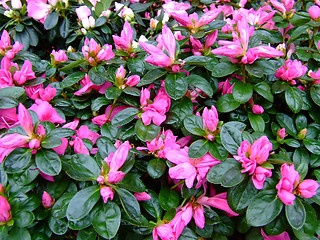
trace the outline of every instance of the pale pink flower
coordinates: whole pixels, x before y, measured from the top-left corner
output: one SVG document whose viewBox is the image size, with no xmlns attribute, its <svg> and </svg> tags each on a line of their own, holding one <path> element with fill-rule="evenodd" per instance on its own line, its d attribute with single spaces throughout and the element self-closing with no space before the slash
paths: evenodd
<svg viewBox="0 0 320 240">
<path fill-rule="evenodd" d="M 60 63 L 66 62 L 68 59 L 64 50 L 60 50 L 56 51 L 54 50 L 50 53 L 53 55 L 54 59 L 54 64 L 56 65 Z"/>
<path fill-rule="evenodd" d="M 12 9 L 21 9 L 22 8 L 22 4 L 20 0 L 11 0 L 11 5 Z"/>
<path fill-rule="evenodd" d="M 54 199 L 52 199 L 52 197 L 45 191 L 44 190 L 42 197 L 42 204 L 45 209 L 48 209 L 52 207 L 54 203 Z"/>
<path fill-rule="evenodd" d="M 294 165 L 290 165 L 290 166 L 286 163 L 281 166 L 281 176 L 282 176 L 278 184 L 277 183 L 276 188 L 278 191 L 278 195 L 280 199 L 284 204 L 288 205 L 292 205 L 296 197 L 293 192 L 293 191 L 299 183 L 300 179 L 299 173 L 296 171 Z"/>
<path fill-rule="evenodd" d="M 275 11 L 266 11 L 261 8 L 257 9 L 259 10 L 254 10 L 253 8 L 249 9 L 250 10 L 243 8 L 238 9 L 240 10 L 234 11 L 233 16 L 233 20 L 239 21 L 240 20 L 243 18 L 245 18 L 248 22 L 250 25 L 254 26 L 256 25 L 261 26 L 263 25 L 272 19 L 275 13 Z"/>
<path fill-rule="evenodd" d="M 302 64 L 303 63 L 296 59 L 293 62 L 291 59 L 287 60 L 286 60 L 285 64 L 280 68 L 276 70 L 275 77 L 287 81 L 293 81 L 293 80 L 298 78 L 306 73 L 308 69 L 307 66 L 302 65 Z"/>
<path fill-rule="evenodd" d="M 167 14 L 170 15 L 174 12 L 185 11 L 192 7 L 191 6 L 189 3 L 180 2 L 170 1 L 166 1 L 166 3 L 162 5 L 162 7 Z"/>
<path fill-rule="evenodd" d="M 47 4 L 47 0 L 28 0 L 27 3 L 27 8 L 28 16 L 34 18 L 34 19 L 40 21 L 43 25 L 46 18 L 50 12 L 52 7 L 50 4 Z"/>
<path fill-rule="evenodd" d="M 144 192 L 140 192 L 142 193 L 134 193 L 134 197 L 138 200 L 136 201 L 143 201 L 151 199 L 151 197 L 148 193 Z"/>
<path fill-rule="evenodd" d="M 76 11 L 77 16 L 79 19 L 80 20 L 86 19 L 87 18 L 91 15 L 91 11 L 87 6 L 83 5 L 84 6 L 81 6 L 77 8 L 76 8 L 75 12 Z"/>
<path fill-rule="evenodd" d="M 310 179 L 306 179 L 299 184 L 297 188 L 297 193 L 303 197 L 306 198 L 310 198 L 317 194 L 316 193 L 316 192 L 319 187 L 319 184 L 315 181 Z"/>
<path fill-rule="evenodd" d="M 289 13 L 290 13 L 293 7 L 294 7 L 295 1 L 293 0 L 282 0 L 282 3 L 281 3 L 276 0 L 270 0 L 270 1 L 274 8 L 275 8 L 281 12 L 282 12 L 284 16 Z M 294 9 L 293 11 L 295 11 Z"/>
<path fill-rule="evenodd" d="M 208 153 L 202 157 L 197 159 L 193 159 L 189 158 L 188 153 L 188 147 L 184 147 L 183 149 L 177 150 L 172 150 L 167 152 L 166 156 L 168 160 L 177 165 L 170 168 L 169 171 L 169 176 L 173 179 L 185 179 L 185 183 L 188 188 L 192 188 L 196 179 L 198 181 L 195 188 L 198 188 L 207 181 L 206 176 L 211 167 L 221 162 L 214 158 Z"/>
<path fill-rule="evenodd" d="M 290 238 L 289 234 L 285 231 L 278 235 L 268 236 L 264 233 L 263 229 L 261 227 L 261 234 L 264 238 L 264 240 L 290 240 Z"/>
<path fill-rule="evenodd" d="M 9 202 L 8 203 L 7 199 L 0 195 L 0 225 L 1 225 L 7 222 L 11 219 L 12 215 L 11 217 L 11 208 Z"/>
<path fill-rule="evenodd" d="M 132 48 L 133 34 L 133 30 L 128 21 L 125 21 L 123 29 L 120 36 L 112 35 L 113 39 L 114 40 L 116 49 L 119 49 L 127 52 L 131 52 Z"/>
</svg>

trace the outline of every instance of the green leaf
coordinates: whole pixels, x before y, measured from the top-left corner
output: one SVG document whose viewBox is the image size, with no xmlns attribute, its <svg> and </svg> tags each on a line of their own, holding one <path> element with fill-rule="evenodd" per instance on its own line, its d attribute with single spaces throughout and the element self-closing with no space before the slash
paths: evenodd
<svg viewBox="0 0 320 240">
<path fill-rule="evenodd" d="M 65 138 L 70 136 L 75 135 L 76 132 L 74 130 L 67 128 L 56 128 L 51 131 L 50 135 L 53 135 L 58 138 Z"/>
<path fill-rule="evenodd" d="M 234 110 L 240 106 L 240 102 L 236 101 L 233 96 L 233 94 L 226 94 L 222 96 L 218 99 L 216 106 L 218 112 L 227 113 L 225 112 L 230 112 Z"/>
<path fill-rule="evenodd" d="M 148 193 L 151 197 L 151 199 L 142 202 L 142 204 L 143 208 L 152 216 L 157 219 L 161 217 L 162 213 L 162 211 L 158 197 L 156 193 L 150 190 L 148 190 Z"/>
<path fill-rule="evenodd" d="M 223 77 L 231 74 L 239 69 L 239 67 L 237 65 L 230 62 L 220 62 L 222 63 L 218 63 L 213 69 L 212 74 L 214 77 Z"/>
<path fill-rule="evenodd" d="M 224 187 L 231 187 L 235 186 L 241 182 L 244 179 L 245 175 L 241 173 L 242 168 L 240 163 L 236 160 L 232 158 L 229 158 L 216 165 L 212 166 L 207 175 L 207 180 L 212 183 L 216 184 L 220 184 Z"/>
<path fill-rule="evenodd" d="M 62 141 L 59 136 L 58 138 L 57 136 L 50 133 L 49 135 L 46 135 L 45 139 L 40 143 L 42 148 L 49 149 L 50 149 L 60 146 L 62 143 Z"/>
<path fill-rule="evenodd" d="M 63 235 L 67 232 L 68 228 L 68 223 L 67 219 L 63 218 L 56 218 L 52 216 L 50 216 L 48 221 L 48 225 L 50 229 L 54 234 L 59 235 Z"/>
<path fill-rule="evenodd" d="M 313 85 L 310 90 L 310 94 L 312 99 L 314 102 L 315 103 L 319 106 L 320 106 L 320 85 L 318 84 L 314 85 Z"/>
<path fill-rule="evenodd" d="M 256 61 L 253 63 L 260 67 L 263 70 L 263 74 L 267 75 L 271 75 L 275 74 L 276 70 L 277 70 L 274 65 L 273 65 L 271 61 L 260 59 Z"/>
<path fill-rule="evenodd" d="M 230 153 L 233 155 L 237 155 L 237 151 L 242 141 L 242 134 L 240 130 L 235 127 L 228 125 L 224 124 L 226 125 L 223 125 L 220 131 L 221 142 L 225 149 L 227 149 L 229 153 Z"/>
<path fill-rule="evenodd" d="M 128 217 L 135 222 L 140 222 L 141 215 L 140 208 L 139 204 L 133 194 L 126 190 L 126 189 L 121 188 L 117 188 L 115 189 L 118 194 L 119 198 L 124 210 L 128 216 Z"/>
<path fill-rule="evenodd" d="M 203 129 L 203 122 L 201 117 L 194 115 L 189 115 L 191 116 L 187 116 L 184 120 L 184 125 L 187 130 L 192 134 L 200 136 L 204 136 L 205 135 L 205 131 Z"/>
<path fill-rule="evenodd" d="M 90 226 L 91 225 L 92 225 L 91 221 L 89 217 L 85 216 L 85 217 L 79 220 L 74 221 L 70 220 L 68 222 L 68 227 L 73 230 L 79 230 L 84 229 Z"/>
<path fill-rule="evenodd" d="M 254 131 L 259 132 L 264 132 L 265 128 L 265 124 L 264 120 L 261 115 L 255 114 L 251 112 L 248 112 L 248 117 L 251 125 Z"/>
<path fill-rule="evenodd" d="M 246 217 L 248 224 L 253 225 L 251 226 L 258 227 L 263 226 L 269 223 L 275 219 L 280 213 L 283 207 L 283 203 L 281 201 L 277 196 L 277 195 L 276 191 L 272 190 L 267 190 L 269 191 L 260 191 L 249 205 L 247 210 Z"/>
<path fill-rule="evenodd" d="M 14 150 L 13 150 L 6 158 L 4 162 L 4 170 L 8 173 L 18 173 L 22 172 L 30 166 L 32 162 L 31 160 L 32 156 L 32 150 L 28 148 L 18 148 Z"/>
<path fill-rule="evenodd" d="M 17 107 L 19 103 L 15 98 L 9 97 L 4 97 L 0 96 L 0 109 L 6 109 L 13 108 Z"/>
<path fill-rule="evenodd" d="M 22 172 L 13 174 L 13 177 L 15 181 L 18 185 L 24 186 L 29 184 L 37 177 L 40 172 L 40 170 L 38 170 L 34 164 L 31 164 L 30 167 Z M 1 181 L 0 181 L 0 182 L 4 183 Z"/>
<path fill-rule="evenodd" d="M 144 184 L 136 175 L 129 173 L 127 173 L 123 179 L 122 180 L 122 181 L 117 184 L 117 185 L 130 191 L 140 193 L 145 191 L 146 189 Z"/>
<path fill-rule="evenodd" d="M 194 56 L 190 56 L 184 59 L 185 63 L 185 64 L 189 65 L 204 66 L 208 64 L 212 59 L 210 57 L 202 56 L 198 56 L 192 55 Z"/>
<path fill-rule="evenodd" d="M 318 140 L 314 139 L 303 139 L 303 143 L 308 150 L 312 153 L 315 154 L 320 155 L 320 142 Z"/>
<path fill-rule="evenodd" d="M 15 227 L 11 229 L 9 235 L 8 239 L 13 240 L 22 240 L 20 239 L 27 240 L 31 240 L 31 237 L 27 229 L 28 228 L 23 228 Z"/>
<path fill-rule="evenodd" d="M 91 82 L 96 85 L 100 85 L 104 84 L 108 80 L 106 72 L 106 69 L 102 66 L 97 66 L 90 69 L 88 74 Z"/>
<path fill-rule="evenodd" d="M 59 18 L 59 12 L 55 11 L 52 11 L 52 12 L 48 14 L 48 15 L 45 19 L 44 24 L 44 28 L 47 30 L 49 30 L 53 28 L 57 25 Z"/>
<path fill-rule="evenodd" d="M 301 110 L 303 105 L 303 101 L 300 94 L 300 90 L 299 92 L 298 89 L 294 87 L 289 87 L 285 92 L 285 98 L 286 102 L 291 110 L 295 113 L 297 113 Z"/>
<path fill-rule="evenodd" d="M 204 78 L 200 76 L 195 74 L 192 74 L 188 76 L 187 79 L 188 84 L 203 91 L 205 93 L 211 98 L 213 94 L 213 90 L 211 84 Z"/>
<path fill-rule="evenodd" d="M 140 118 L 136 123 L 135 126 L 135 132 L 138 137 L 141 141 L 150 141 L 157 137 L 159 134 L 161 129 L 160 126 L 154 125 L 156 124 L 144 125 L 143 123 Z"/>
<path fill-rule="evenodd" d="M 74 61 L 62 68 L 59 70 L 64 71 L 69 70 L 77 67 L 83 63 L 87 61 L 84 59 L 79 59 L 75 61 Z M 74 84 L 69 85 L 71 86 Z M 84 77 L 83 75 L 82 79 Z M 65 83 L 68 84 L 70 83 Z"/>
<path fill-rule="evenodd" d="M 62 38 L 66 39 L 70 31 L 70 23 L 69 19 L 65 18 L 64 18 L 61 23 L 59 27 L 59 32 Z"/>
<path fill-rule="evenodd" d="M 91 210 L 100 198 L 100 193 L 98 185 L 94 185 L 83 189 L 78 192 L 71 200 L 67 208 L 67 218 L 70 220 L 74 220 L 72 221 L 78 220 L 86 216 Z"/>
<path fill-rule="evenodd" d="M 251 176 L 247 176 L 244 181 L 240 184 L 230 189 L 230 190 L 227 195 L 228 201 L 230 208 L 236 212 L 244 212 L 255 196 L 257 195 L 258 191 L 253 184 L 252 178 Z"/>
<path fill-rule="evenodd" d="M 203 157 L 209 151 L 209 147 L 208 140 L 200 139 L 191 144 L 188 150 L 188 154 L 189 158 L 195 159 Z"/>
<path fill-rule="evenodd" d="M 122 90 L 116 87 L 110 87 L 106 89 L 105 93 L 105 97 L 110 100 L 116 99 L 117 98 L 121 95 L 122 91 Z"/>
<path fill-rule="evenodd" d="M 266 82 L 263 82 L 253 85 L 253 90 L 266 99 L 271 102 L 275 101 L 274 100 L 274 99 L 273 95 L 269 86 Z"/>
<path fill-rule="evenodd" d="M 162 68 L 159 68 L 151 70 L 145 74 L 141 80 L 140 80 L 136 86 L 139 87 L 151 84 L 152 83 L 156 80 L 160 78 L 166 74 L 168 72 L 164 69 Z"/>
<path fill-rule="evenodd" d="M 95 208 L 92 214 L 91 215 L 91 221 L 94 228 L 99 235 L 106 239 L 110 239 L 114 237 L 117 233 L 120 226 L 121 218 L 121 214 L 119 206 L 111 201 L 109 201 L 105 204 L 103 204 L 103 207 Z"/>
<path fill-rule="evenodd" d="M 313 205 L 307 204 L 305 202 L 304 206 L 306 211 L 306 221 L 302 228 L 298 230 L 294 229 L 293 230 L 294 234 L 299 240 L 310 239 L 314 238 L 314 234 L 316 233 L 318 223 L 317 216 L 315 209 L 311 206 Z"/>
<path fill-rule="evenodd" d="M 97 238 L 97 234 L 94 228 L 93 227 L 89 227 L 85 229 L 83 229 L 77 232 L 77 238 L 75 239 L 80 240 L 96 240 Z"/>
<path fill-rule="evenodd" d="M 72 178 L 78 181 L 94 181 L 100 175 L 101 171 L 101 170 L 94 158 L 90 156 L 83 154 L 75 154 L 68 160 L 70 161 L 64 161 L 63 163 L 63 167 L 66 173 Z"/>
<path fill-rule="evenodd" d="M 307 31 L 307 30 L 309 27 L 309 26 L 307 23 L 306 25 L 300 26 L 294 29 L 292 33 L 290 34 L 290 38 L 288 42 L 288 43 L 293 41 L 297 38 L 303 34 L 308 34 Z"/>
<path fill-rule="evenodd" d="M 295 126 L 293 119 L 287 115 L 283 113 L 278 113 L 276 116 L 276 118 L 281 127 L 286 129 L 286 132 L 292 136 L 296 136 L 298 134 L 296 129 Z"/>
<path fill-rule="evenodd" d="M 142 59 L 130 58 L 127 63 L 128 65 L 129 70 L 133 76 L 134 73 L 135 74 L 143 74 L 145 68 L 144 61 Z"/>
<path fill-rule="evenodd" d="M 165 89 L 169 96 L 175 100 L 182 98 L 185 94 L 187 90 L 188 86 L 187 80 L 183 74 L 178 73 L 176 74 L 170 74 L 166 77 L 165 82 Z"/>
<path fill-rule="evenodd" d="M 179 194 L 175 191 L 168 188 L 162 188 L 160 191 L 159 196 L 159 200 L 161 208 L 165 210 L 169 210 L 173 208 L 175 208 L 179 205 L 180 199 Z"/>
<path fill-rule="evenodd" d="M 59 198 L 55 203 L 52 208 L 51 211 L 52 216 L 56 218 L 64 218 L 66 215 L 67 208 L 69 203 L 74 196 L 76 194 L 72 192 L 70 193 L 66 193 L 59 197 Z"/>
<path fill-rule="evenodd" d="M 82 79 L 85 77 L 85 73 L 80 71 L 73 73 L 68 76 L 65 78 L 63 80 L 60 84 L 60 87 L 63 88 L 69 87 L 77 83 Z"/>
<path fill-rule="evenodd" d="M 35 217 L 33 213 L 31 212 L 23 211 L 19 211 L 14 217 L 15 225 L 19 227 L 28 227 L 34 221 Z"/>
<path fill-rule="evenodd" d="M 36 152 L 35 160 L 36 164 L 39 169 L 39 170 L 48 175 L 53 176 L 57 175 L 60 173 L 61 169 L 61 161 L 58 155 L 54 150 L 50 149 L 41 149 Z"/>
<path fill-rule="evenodd" d="M 107 138 L 113 141 L 113 140 L 115 141 L 117 137 L 118 133 L 118 127 L 109 123 L 104 123 L 106 124 L 102 125 L 101 130 L 101 134 L 102 136 Z"/>
<path fill-rule="evenodd" d="M 286 218 L 284 214 L 280 214 L 279 216 L 275 218 L 272 222 L 265 226 L 263 230 L 268 235 L 278 235 L 285 231 L 287 228 L 287 222 Z"/>
<path fill-rule="evenodd" d="M 292 205 L 285 205 L 285 211 L 286 217 L 290 225 L 293 229 L 298 230 L 302 228 L 306 220 L 306 211 L 301 201 L 297 198 L 294 200 Z"/>
<path fill-rule="evenodd" d="M 147 170 L 149 175 L 153 178 L 155 179 L 161 177 L 164 173 L 166 169 L 166 165 L 164 161 L 158 158 L 157 159 L 153 159 L 148 162 Z"/>
<path fill-rule="evenodd" d="M 236 81 L 235 86 L 234 84 L 232 92 L 233 96 L 234 100 L 235 100 L 243 104 L 244 103 L 246 103 L 252 97 L 253 89 L 252 85 L 250 83 L 242 84 L 244 83 L 240 81 Z"/>
<path fill-rule="evenodd" d="M 255 62 L 252 64 L 246 64 L 245 66 L 245 70 L 246 68 L 247 72 L 256 77 L 261 78 L 262 78 L 264 74 L 264 70 L 263 67 L 259 65 Z"/>
<path fill-rule="evenodd" d="M 0 91 L 0 97 L 11 97 L 17 99 L 21 98 L 22 96 L 26 94 L 26 93 L 24 89 L 25 88 L 19 87 L 4 87 L 6 88 L 1 88 Z"/>
<path fill-rule="evenodd" d="M 127 108 L 122 110 L 115 115 L 112 120 L 112 125 L 121 126 L 126 124 L 130 122 L 136 117 L 139 112 L 139 109 L 133 108 Z"/>
<path fill-rule="evenodd" d="M 222 161 L 226 159 L 227 158 L 229 154 L 227 150 L 222 146 L 224 145 L 219 144 L 216 142 L 209 142 L 209 152 L 212 156 L 213 157 L 218 160 Z"/>
</svg>

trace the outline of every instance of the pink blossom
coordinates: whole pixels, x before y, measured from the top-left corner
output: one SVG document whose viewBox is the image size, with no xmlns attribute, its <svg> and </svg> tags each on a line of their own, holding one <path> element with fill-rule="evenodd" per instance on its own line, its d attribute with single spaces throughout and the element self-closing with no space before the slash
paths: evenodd
<svg viewBox="0 0 320 240">
<path fill-rule="evenodd" d="M 281 234 L 278 235 L 268 236 L 264 233 L 263 229 L 261 227 L 261 234 L 264 238 L 264 240 L 290 240 L 290 236 L 289 235 L 286 231 L 281 233 Z"/>
<path fill-rule="evenodd" d="M 308 69 L 307 66 L 302 65 L 302 64 L 303 63 L 296 59 L 293 62 L 291 59 L 287 60 L 286 60 L 285 64 L 280 68 L 276 70 L 275 77 L 287 81 L 292 81 L 297 78 L 298 78 L 306 73 Z"/>
<path fill-rule="evenodd" d="M 110 199 L 111 200 L 113 200 L 114 194 L 113 190 L 109 187 L 107 186 L 102 186 L 100 189 L 100 195 L 102 196 L 104 203 L 108 203 L 106 202 Z"/>
<path fill-rule="evenodd" d="M 135 86 L 139 83 L 140 79 L 140 76 L 138 75 L 131 75 L 133 76 L 129 76 L 126 80 L 126 85 L 130 87 L 134 87 Z"/>
<path fill-rule="evenodd" d="M 28 80 L 30 80 L 36 78 L 34 71 L 33 73 L 31 62 L 28 60 L 26 60 L 21 68 L 21 70 L 15 72 L 13 76 L 14 81 L 21 85 L 22 84 L 23 84 Z"/>
<path fill-rule="evenodd" d="M 221 162 L 214 158 L 208 153 L 202 157 L 197 159 L 193 159 L 189 158 L 188 153 L 188 147 L 184 147 L 183 149 L 177 150 L 172 150 L 167 152 L 166 156 L 168 160 L 177 165 L 170 168 L 169 173 L 170 177 L 174 179 L 185 179 L 185 183 L 188 188 L 192 188 L 194 184 L 195 179 L 197 179 L 196 189 L 206 182 L 206 176 L 211 167 Z"/>
<path fill-rule="evenodd" d="M 49 103 L 45 101 L 39 100 L 41 99 L 36 99 L 35 102 L 29 109 L 35 112 L 38 116 L 40 121 L 49 121 L 53 123 L 64 123 L 65 121 Z"/>
<path fill-rule="evenodd" d="M 262 114 L 264 112 L 264 108 L 262 106 L 255 104 L 254 106 L 253 104 L 252 111 L 254 114 Z"/>
<path fill-rule="evenodd" d="M 318 20 L 320 16 L 320 7 L 316 5 L 312 6 L 308 9 L 308 12 L 311 18 L 315 20 Z"/>
<path fill-rule="evenodd" d="M 90 155 L 90 153 L 86 146 L 85 145 L 81 138 L 76 136 L 75 138 L 74 136 L 74 140 L 69 144 L 73 145 L 74 150 L 76 154 L 81 154 Z"/>
<path fill-rule="evenodd" d="M 98 85 L 93 84 L 89 78 L 89 75 L 87 74 L 85 74 L 85 76 L 80 82 L 82 88 L 75 92 L 74 91 L 74 95 L 80 96 L 84 93 L 88 93 L 92 91 L 93 90 L 95 90 L 102 94 L 104 94 L 107 88 L 113 86 L 112 83 L 111 83 L 107 81 L 103 84 L 98 86 Z"/>
<path fill-rule="evenodd" d="M 276 187 L 278 191 L 278 195 L 280 199 L 284 204 L 288 205 L 292 205 L 296 197 L 295 196 L 293 192 L 294 188 L 299 184 L 300 178 L 299 173 L 294 169 L 294 165 L 290 165 L 290 166 L 286 163 L 281 166 L 281 176 L 282 176 L 279 182 Z"/>
<path fill-rule="evenodd" d="M 6 30 L 4 30 L 1 36 L 0 43 L 0 54 L 8 58 L 8 59 L 12 59 L 15 55 L 17 53 L 23 48 L 23 45 L 18 42 L 14 42 L 16 43 L 11 47 L 11 40 L 9 34 Z"/>
<path fill-rule="evenodd" d="M 80 19 L 78 20 L 82 20 L 89 17 L 91 15 L 91 11 L 87 6 L 83 5 L 84 6 L 81 6 L 77 8 L 76 8 L 75 12 L 76 10 L 77 17 Z"/>
<path fill-rule="evenodd" d="M 104 61 L 112 59 L 115 55 L 112 51 L 112 46 L 107 44 L 105 44 L 101 49 L 101 46 L 92 38 L 89 40 L 87 37 L 84 42 L 84 46 L 82 48 L 82 52 L 85 58 L 87 59 L 91 66 L 95 66 L 96 65 L 102 61 Z"/>
<path fill-rule="evenodd" d="M 67 61 L 68 59 L 64 50 L 60 50 L 56 51 L 54 49 L 51 53 L 54 59 L 54 64 L 57 65 L 58 63 L 62 63 Z"/>
<path fill-rule="evenodd" d="M 111 121 L 116 114 L 121 111 L 129 107 L 127 106 L 118 106 L 114 108 L 113 107 L 113 110 L 111 105 L 108 105 L 106 109 L 104 114 L 94 117 L 92 120 L 93 123 L 99 125 L 100 127 L 104 124 Z M 111 109 L 112 109 L 112 112 L 110 114 Z"/>
<path fill-rule="evenodd" d="M 277 133 L 277 137 L 278 136 L 281 138 L 279 139 L 284 139 L 286 135 L 285 128 L 281 128 L 283 129 L 279 129 Z"/>
<path fill-rule="evenodd" d="M 27 3 L 27 8 L 28 16 L 34 18 L 34 19 L 40 21 L 43 25 L 46 18 L 50 12 L 51 10 L 51 5 L 47 4 L 47 0 L 28 0 Z"/>
<path fill-rule="evenodd" d="M 189 10 L 188 9 L 192 6 L 188 3 L 180 2 L 171 1 L 167 1 L 166 3 L 162 5 L 162 6 L 164 10 L 167 14 L 171 15 L 171 13 L 176 12 Z"/>
<path fill-rule="evenodd" d="M 46 174 L 40 171 L 40 176 L 41 176 L 45 179 L 52 182 L 56 182 L 54 181 L 54 177 Z"/>
<path fill-rule="evenodd" d="M 204 130 L 208 130 L 210 133 L 214 133 L 217 129 L 217 126 L 219 122 L 218 115 L 218 113 L 215 107 L 215 106 L 212 105 L 210 110 L 209 111 L 207 107 L 204 108 L 202 116 L 203 122 Z"/>
<path fill-rule="evenodd" d="M 0 129 L 4 128 L 9 129 L 11 125 L 12 125 L 18 121 L 18 116 L 16 112 L 16 108 L 11 108 L 9 109 L 0 109 Z"/>
<path fill-rule="evenodd" d="M 138 200 L 136 201 L 143 201 L 151 199 L 151 197 L 148 193 L 144 192 L 140 193 L 134 193 L 134 197 Z"/>
<path fill-rule="evenodd" d="M 50 101 L 55 97 L 57 90 L 56 88 L 52 88 L 51 85 L 48 85 L 45 89 L 41 88 L 40 90 L 39 88 L 39 96 L 41 99 L 41 100 L 49 102 Z"/>
<path fill-rule="evenodd" d="M 252 180 L 254 184 L 254 186 L 258 189 L 262 189 L 265 181 L 266 177 L 271 177 L 272 175 L 271 169 L 267 169 L 260 166 L 257 166 L 255 170 L 253 177 L 252 175 Z"/>
<path fill-rule="evenodd" d="M 42 204 L 45 209 L 48 209 L 52 207 L 54 203 L 54 199 L 52 199 L 52 197 L 45 191 L 44 190 L 42 197 Z"/>
<path fill-rule="evenodd" d="M 162 240 L 177 240 L 177 239 L 174 234 L 173 231 L 172 227 L 168 224 L 163 224 L 154 228 L 152 233 L 153 237 L 153 240 L 158 240 L 160 236 L 160 238 Z"/>
<path fill-rule="evenodd" d="M 82 125 L 77 131 L 76 129 L 77 136 L 82 139 L 85 138 L 90 140 L 94 144 L 96 143 L 97 139 L 101 137 L 101 135 L 97 133 L 90 130 L 89 130 L 88 126 L 84 125 Z"/>
<path fill-rule="evenodd" d="M 52 149 L 59 155 L 64 155 L 65 151 L 68 146 L 68 140 L 65 138 L 61 138 L 62 144 L 60 146 L 53 148 Z"/>
<path fill-rule="evenodd" d="M 120 36 L 112 35 L 113 39 L 114 40 L 116 49 L 119 49 L 127 52 L 131 52 L 133 37 L 133 30 L 128 21 L 125 21 L 123 29 Z"/>
<path fill-rule="evenodd" d="M 4 225 L 2 224 L 8 222 L 11 218 L 11 208 L 8 201 L 7 200 L 7 199 L 0 195 L 0 225 Z"/>
<path fill-rule="evenodd" d="M 12 9 L 21 9 L 22 8 L 22 4 L 20 0 L 11 0 L 11 3 Z"/>
<path fill-rule="evenodd" d="M 319 185 L 316 181 L 309 179 L 307 179 L 303 181 L 298 185 L 297 190 L 298 194 L 305 198 L 310 198 L 317 194 L 316 193 L 316 192 L 319 187 Z"/>
</svg>

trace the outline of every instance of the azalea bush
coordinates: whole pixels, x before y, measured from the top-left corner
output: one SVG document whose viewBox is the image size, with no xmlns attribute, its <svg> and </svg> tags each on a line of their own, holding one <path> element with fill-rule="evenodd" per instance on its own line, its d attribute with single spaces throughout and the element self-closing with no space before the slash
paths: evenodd
<svg viewBox="0 0 320 240">
<path fill-rule="evenodd" d="M 277 0 L 261 1 L 231 0 L 158 1 L 64 0 L 1 1 L 0 14 L 1 27 L 0 50 L 1 59 L 0 80 L 0 239 L 120 239 L 180 240 L 213 239 L 317 239 L 320 234 L 319 214 L 320 196 L 320 32 L 320 1 Z"/>
</svg>

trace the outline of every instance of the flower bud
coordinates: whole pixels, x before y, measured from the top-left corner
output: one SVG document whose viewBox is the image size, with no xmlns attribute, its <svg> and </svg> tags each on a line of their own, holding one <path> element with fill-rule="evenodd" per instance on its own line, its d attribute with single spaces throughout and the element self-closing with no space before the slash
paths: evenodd
<svg viewBox="0 0 320 240">
<path fill-rule="evenodd" d="M 6 10 L 4 13 L 5 16 L 9 18 L 13 18 L 14 15 L 12 10 Z"/>
<path fill-rule="evenodd" d="M 103 176 L 100 176 L 97 178 L 97 182 L 101 184 L 102 184 L 106 183 L 104 181 L 104 177 Z"/>
<path fill-rule="evenodd" d="M 301 140 L 305 138 L 307 131 L 307 129 L 305 128 L 301 130 L 298 135 L 299 140 Z"/>
<path fill-rule="evenodd" d="M 28 144 L 30 149 L 38 149 L 40 147 L 40 143 L 38 139 L 33 139 L 28 143 L 30 144 Z"/>
<path fill-rule="evenodd" d="M 20 0 L 11 0 L 11 3 L 12 9 L 21 9 L 22 7 L 22 5 Z"/>
<path fill-rule="evenodd" d="M 67 49 L 67 51 L 68 53 L 75 52 L 77 51 L 71 46 L 70 45 Z"/>
<path fill-rule="evenodd" d="M 320 7 L 319 7 L 316 5 L 312 6 L 311 6 L 308 11 L 311 18 L 314 20 L 318 21 L 320 16 Z"/>
<path fill-rule="evenodd" d="M 105 17 L 109 18 L 111 14 L 111 10 L 106 10 L 108 11 L 102 11 L 101 15 Z"/>
<path fill-rule="evenodd" d="M 157 25 L 159 22 L 157 19 L 151 18 L 150 21 L 150 26 L 152 29 L 156 29 Z"/>
<path fill-rule="evenodd" d="M 253 104 L 252 110 L 254 114 L 262 114 L 264 112 L 264 108 L 262 106 L 255 104 L 254 106 Z"/>
<path fill-rule="evenodd" d="M 281 128 L 283 129 L 279 129 L 277 133 L 277 136 L 281 138 L 279 139 L 284 139 L 286 135 L 285 128 Z"/>
<path fill-rule="evenodd" d="M 144 192 L 140 193 L 134 193 L 134 197 L 138 200 L 136 201 L 143 201 L 151 199 L 151 197 L 148 193 Z"/>
<path fill-rule="evenodd" d="M 0 226 L 3 225 L 11 219 L 11 211 L 10 213 L 11 208 L 8 201 L 7 200 L 7 199 L 2 196 L 0 196 Z"/>
<path fill-rule="evenodd" d="M 100 188 L 100 195 L 102 196 L 104 203 L 107 203 L 108 199 L 113 200 L 114 194 L 113 190 L 110 187 L 104 186 Z"/>
<path fill-rule="evenodd" d="M 133 76 L 129 76 L 126 81 L 126 85 L 128 85 L 130 87 L 136 86 L 140 80 L 140 76 L 138 75 L 131 75 Z"/>
<path fill-rule="evenodd" d="M 118 85 L 122 86 L 121 85 L 123 84 L 123 80 L 124 80 L 126 74 L 126 70 L 124 68 L 122 64 L 117 70 L 116 74 L 116 78 Z"/>
<path fill-rule="evenodd" d="M 310 198 L 317 194 L 316 193 L 316 192 L 319 187 L 319 184 L 315 181 L 310 179 L 306 179 L 298 185 L 297 191 L 299 194 L 300 195 L 305 198 Z"/>
<path fill-rule="evenodd" d="M 48 209 L 52 207 L 55 201 L 46 191 L 44 191 L 42 197 L 42 204 L 45 209 Z"/>
</svg>

